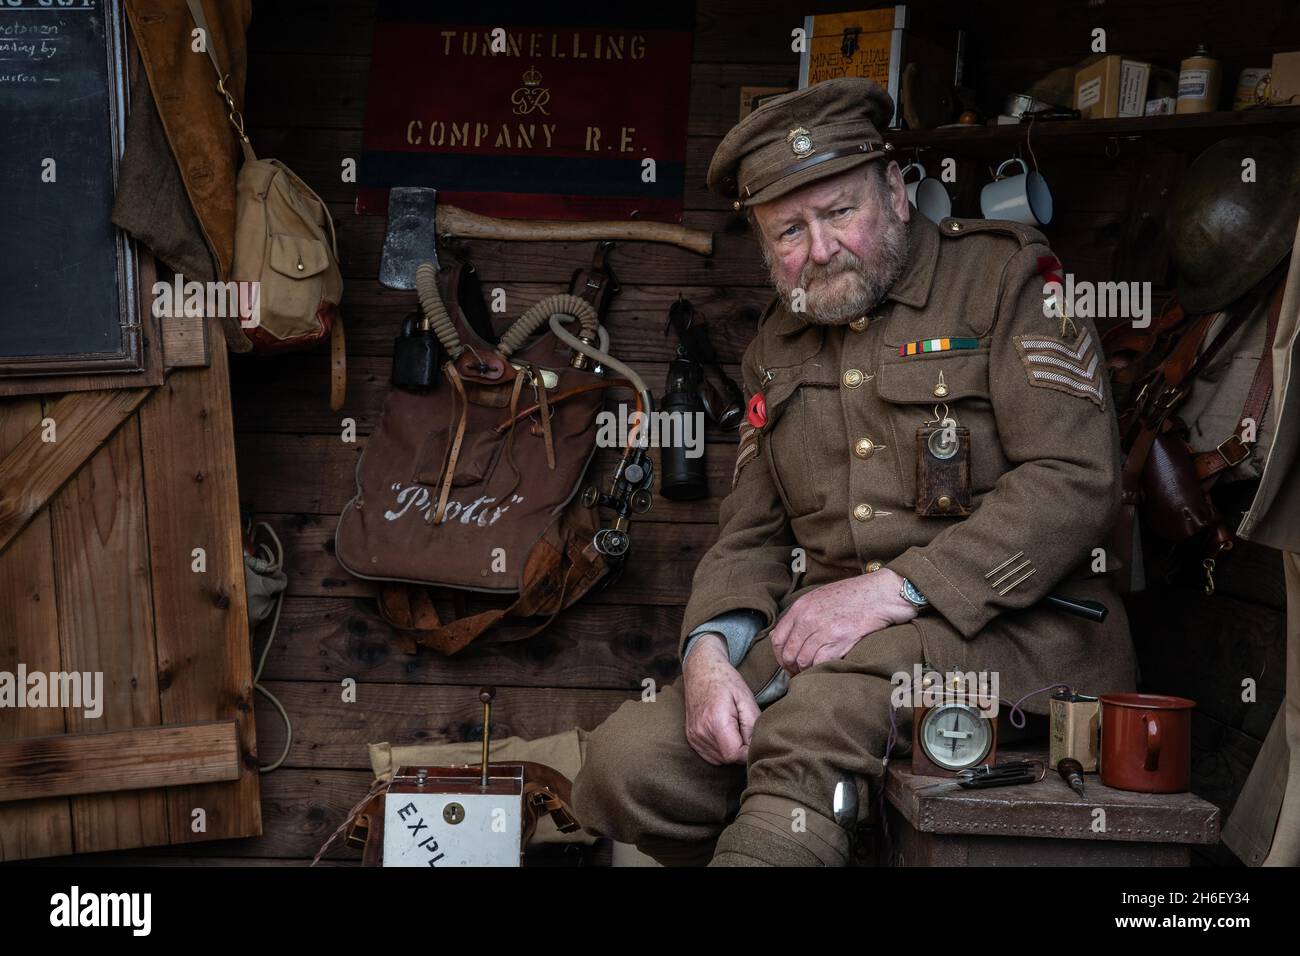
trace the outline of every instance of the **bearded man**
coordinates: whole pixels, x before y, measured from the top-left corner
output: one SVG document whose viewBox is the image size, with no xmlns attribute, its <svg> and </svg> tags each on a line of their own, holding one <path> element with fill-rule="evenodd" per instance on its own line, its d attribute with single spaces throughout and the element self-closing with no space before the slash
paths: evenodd
<svg viewBox="0 0 1300 956">
<path fill-rule="evenodd" d="M 866 817 L 895 734 L 906 739 L 910 715 L 890 712 L 895 675 L 927 671 L 993 674 L 1002 699 L 1013 701 L 1058 682 L 1090 694 L 1133 690 L 1136 664 L 1122 606 L 1107 575 L 1104 542 L 1121 502 L 1118 440 L 1095 329 L 1083 318 L 1067 325 L 1044 308 L 1045 274 L 1059 268 L 1039 231 L 1012 222 L 952 219 L 933 224 L 911 208 L 899 168 L 879 133 L 894 112 L 889 95 L 869 79 L 839 79 L 774 98 L 739 123 L 720 143 L 708 173 L 709 185 L 748 213 L 778 293 L 741 363 L 748 406 L 729 495 L 721 505 L 718 539 L 699 562 L 680 633 L 684 678 L 647 701 L 629 701 L 592 733 L 573 793 L 576 813 L 588 830 L 634 844 L 661 862 L 721 865 L 844 865 L 850 857 L 850 831 Z M 1062 614 L 1044 601 L 1049 595 L 1096 601 L 1110 609 L 1104 624 Z M 1046 694 L 1023 704 L 1029 713 L 1046 714 Z"/>
</svg>

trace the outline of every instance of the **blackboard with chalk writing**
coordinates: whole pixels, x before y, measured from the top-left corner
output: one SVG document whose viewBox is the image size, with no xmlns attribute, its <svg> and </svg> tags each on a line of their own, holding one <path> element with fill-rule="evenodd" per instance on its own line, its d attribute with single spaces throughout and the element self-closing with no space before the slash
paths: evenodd
<svg viewBox="0 0 1300 956">
<path fill-rule="evenodd" d="M 0 0 L 0 376 L 85 372 L 131 371 L 142 367 L 136 261 L 132 245 L 110 219 L 127 106 L 124 21 L 119 0 Z"/>
</svg>

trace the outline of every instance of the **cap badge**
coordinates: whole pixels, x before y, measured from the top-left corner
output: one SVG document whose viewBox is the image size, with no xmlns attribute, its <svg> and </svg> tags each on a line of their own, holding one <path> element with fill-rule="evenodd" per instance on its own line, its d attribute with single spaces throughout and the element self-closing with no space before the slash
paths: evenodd
<svg viewBox="0 0 1300 956">
<path fill-rule="evenodd" d="M 790 145 L 794 154 L 801 157 L 806 156 L 813 151 L 813 144 L 809 131 L 801 127 L 791 129 L 787 136 L 787 141 Z"/>
</svg>

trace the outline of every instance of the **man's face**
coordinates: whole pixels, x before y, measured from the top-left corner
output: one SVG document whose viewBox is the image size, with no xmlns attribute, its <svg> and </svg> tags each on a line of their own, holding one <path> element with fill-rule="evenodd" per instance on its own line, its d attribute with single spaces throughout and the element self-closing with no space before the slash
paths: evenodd
<svg viewBox="0 0 1300 956">
<path fill-rule="evenodd" d="M 864 167 L 856 167 L 841 174 L 817 181 L 773 201 L 753 207 L 760 241 L 773 284 L 791 310 L 817 324 L 841 324 L 872 310 L 905 269 L 909 258 L 906 225 L 910 218 L 910 208 L 899 168 L 892 160 L 886 169 L 884 187 L 879 189 Z M 795 290 L 803 290 L 803 311 L 796 308 Z"/>
</svg>

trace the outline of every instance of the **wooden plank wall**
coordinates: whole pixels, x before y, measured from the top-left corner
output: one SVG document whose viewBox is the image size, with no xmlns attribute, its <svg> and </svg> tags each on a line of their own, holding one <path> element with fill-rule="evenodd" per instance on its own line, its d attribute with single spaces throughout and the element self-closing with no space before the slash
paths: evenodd
<svg viewBox="0 0 1300 956">
<path fill-rule="evenodd" d="M 278 637 L 262 678 L 295 719 L 294 742 L 286 766 L 263 779 L 263 838 L 185 850 L 211 854 L 214 861 L 303 863 L 368 787 L 367 742 L 465 741 L 483 734 L 474 689 L 487 682 L 500 688 L 492 734 L 538 736 L 573 727 L 593 728 L 622 701 L 640 692 L 642 680 L 674 681 L 676 635 L 694 566 L 715 537 L 717 510 L 731 474 L 735 435 L 708 434 L 709 499 L 684 504 L 662 500 L 633 526 L 633 554 L 622 581 L 568 613 L 544 634 L 523 644 L 472 650 L 449 662 L 425 651 L 412 658 L 393 648 L 389 628 L 375 612 L 370 586 L 347 575 L 332 557 L 332 538 L 340 510 L 352 494 L 354 464 L 377 420 L 387 385 L 393 335 L 416 298 L 382 288 L 376 280 L 385 221 L 352 214 L 353 186 L 341 181 L 342 161 L 360 155 L 374 0 L 258 0 L 251 32 L 248 119 L 258 154 L 282 159 L 326 199 L 335 214 L 344 275 L 350 377 L 347 407 L 329 412 L 326 354 L 232 360 L 241 503 L 276 529 L 286 545 L 290 583 Z M 680 292 L 708 315 L 715 343 L 733 373 L 769 293 L 756 245 L 722 200 L 704 190 L 705 170 L 720 139 L 736 120 L 741 85 L 796 85 L 798 58 L 789 51 L 790 32 L 808 9 L 854 9 L 862 0 L 832 6 L 760 0 L 702 0 L 698 5 L 689 123 L 685 224 L 715 232 L 716 252 L 706 259 L 678 249 L 630 243 L 617 247 L 611 261 L 623 285 L 608 322 L 616 351 L 660 391 L 672 348 L 662 334 L 668 306 Z M 1217 800 L 1230 804 L 1278 702 L 1272 697 L 1248 717 L 1214 680 L 1219 663 L 1250 664 L 1280 686 L 1280 594 L 1274 556 L 1255 552 L 1238 576 L 1224 575 L 1216 598 L 1189 602 L 1196 582 L 1150 595 L 1150 613 L 1138 616 L 1151 687 L 1225 700 L 1200 726 L 1202 776 L 1215 775 Z M 1079 278 L 1165 280 L 1156 231 L 1133 236 L 1134 220 L 1158 222 L 1164 190 L 1184 165 L 1182 155 L 1127 141 L 1113 157 L 1102 142 L 1036 155 L 1055 190 L 1059 221 L 1048 231 L 1055 250 Z M 1051 32 L 1030 42 L 1024 24 L 1041 21 L 1041 3 L 982 5 L 914 3 L 918 23 L 941 38 L 960 15 L 977 35 L 968 72 L 1005 91 L 1086 56 L 1088 29 L 1100 21 L 1122 25 L 1110 42 L 1175 60 L 1198 40 L 1206 19 L 1188 16 L 1189 2 L 1166 0 L 1117 9 L 1056 3 Z M 470 250 L 486 288 L 505 287 L 511 316 L 564 285 L 591 256 L 592 244 L 473 242 Z M 1247 2 L 1213 17 L 1216 40 L 1244 62 L 1269 38 L 1252 29 Z M 256 714 L 262 754 L 277 754 L 283 738 L 277 715 L 258 697 Z M 979 177 L 963 188 L 956 215 L 975 215 Z M 962 159 L 962 176 L 982 177 L 989 158 Z M 1248 646 L 1235 637 L 1241 605 L 1252 622 Z M 341 680 L 358 682 L 357 703 L 341 702 Z M 342 418 L 357 422 L 356 444 L 340 441 Z M 1277 4 L 1255 3 L 1275 28 Z M 597 457 L 598 475 L 608 475 L 607 455 Z M 355 861 L 346 849 L 331 857 Z"/>
</svg>

